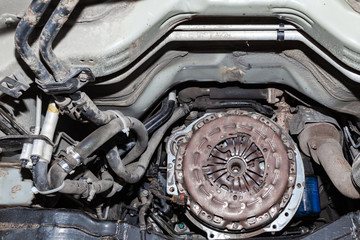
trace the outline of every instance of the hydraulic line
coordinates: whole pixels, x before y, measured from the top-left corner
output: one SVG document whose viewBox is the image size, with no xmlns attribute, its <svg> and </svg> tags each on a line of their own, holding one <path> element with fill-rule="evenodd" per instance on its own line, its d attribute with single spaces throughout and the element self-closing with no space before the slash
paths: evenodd
<svg viewBox="0 0 360 240">
<path fill-rule="evenodd" d="M 46 68 L 31 48 L 28 43 L 28 39 L 34 28 L 38 23 L 51 1 L 49 0 L 33 0 L 27 10 L 24 17 L 22 18 L 17 27 L 15 35 L 15 43 L 17 51 L 21 57 L 34 73 L 39 82 L 45 83 L 48 82 L 53 81 L 53 77 L 49 73 Z"/>
<path fill-rule="evenodd" d="M 163 100 L 162 103 L 160 111 L 153 116 L 151 118 L 144 122 L 145 127 L 147 130 L 149 134 L 153 133 L 156 129 L 163 125 L 169 118 L 173 112 L 175 107 L 176 101 L 176 94 L 173 92 L 171 92 L 168 98 Z"/>
<path fill-rule="evenodd" d="M 68 71 L 64 65 L 59 61 L 53 51 L 52 46 L 53 41 L 61 29 L 68 19 L 70 15 L 80 0 L 61 0 L 44 27 L 41 33 L 40 38 L 40 52 L 43 58 L 49 67 L 52 71 L 55 77 L 56 81 L 62 82 L 67 77 Z"/>
</svg>

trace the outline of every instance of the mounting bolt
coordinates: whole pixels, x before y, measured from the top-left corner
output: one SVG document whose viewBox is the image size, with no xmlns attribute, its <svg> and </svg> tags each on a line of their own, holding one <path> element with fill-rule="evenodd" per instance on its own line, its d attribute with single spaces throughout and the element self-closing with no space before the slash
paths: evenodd
<svg viewBox="0 0 360 240">
<path fill-rule="evenodd" d="M 311 141 L 313 142 L 310 142 L 310 147 L 314 150 L 318 149 L 317 148 L 317 145 L 315 141 Z"/>
<path fill-rule="evenodd" d="M 88 75 L 85 73 L 83 72 L 79 74 L 79 80 L 82 82 L 86 82 L 88 79 Z"/>
<path fill-rule="evenodd" d="M 149 191 L 148 190 L 144 190 L 142 191 L 140 196 L 142 197 L 146 197 L 149 196 Z"/>
</svg>

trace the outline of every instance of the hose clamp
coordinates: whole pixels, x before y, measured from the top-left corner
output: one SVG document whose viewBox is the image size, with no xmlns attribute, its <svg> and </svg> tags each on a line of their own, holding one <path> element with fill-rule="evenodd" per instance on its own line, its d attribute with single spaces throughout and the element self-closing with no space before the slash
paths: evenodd
<svg viewBox="0 0 360 240">
<path fill-rule="evenodd" d="M 71 146 L 66 149 L 67 153 L 68 154 L 75 160 L 76 160 L 78 166 L 81 162 L 81 157 L 79 153 L 75 152 L 72 146 Z"/>
<path fill-rule="evenodd" d="M 79 165 L 81 162 L 81 157 L 79 153 L 73 151 L 71 154 L 71 155 L 77 162 Z"/>
<path fill-rule="evenodd" d="M 70 166 L 66 161 L 62 160 L 57 163 L 66 173 L 69 173 L 71 171 L 71 167 Z"/>
</svg>

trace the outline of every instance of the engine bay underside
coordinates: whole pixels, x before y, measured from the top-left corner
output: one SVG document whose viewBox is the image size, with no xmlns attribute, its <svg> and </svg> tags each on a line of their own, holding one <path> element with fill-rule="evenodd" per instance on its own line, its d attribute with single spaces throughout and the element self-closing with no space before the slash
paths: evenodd
<svg viewBox="0 0 360 240">
<path fill-rule="evenodd" d="M 338 0 L 329 2 L 295 1 L 220 1 L 216 0 L 176 1 L 150 0 L 140 1 L 20 0 L 16 4 L 7 0 L 0 3 L 0 234 L 3 239 L 37 238 L 42 239 L 231 239 L 253 238 L 258 239 L 345 239 L 350 236 L 359 238 L 360 182 L 360 58 L 359 31 L 349 23 L 360 23 L 358 2 Z"/>
</svg>

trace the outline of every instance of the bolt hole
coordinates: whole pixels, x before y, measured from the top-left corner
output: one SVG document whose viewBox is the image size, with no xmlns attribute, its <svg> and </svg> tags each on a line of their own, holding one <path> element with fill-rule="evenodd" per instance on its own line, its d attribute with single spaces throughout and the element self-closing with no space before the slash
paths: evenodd
<svg viewBox="0 0 360 240">
<path fill-rule="evenodd" d="M 276 225 L 272 225 L 272 228 L 275 229 L 278 227 Z"/>
<path fill-rule="evenodd" d="M 263 151 L 266 152 L 269 150 L 266 148 L 264 148 Z"/>
<path fill-rule="evenodd" d="M 15 86 L 8 82 L 4 82 L 3 81 L 2 86 L 9 89 L 13 89 L 14 87 Z"/>
<path fill-rule="evenodd" d="M 299 188 L 301 188 L 302 185 L 299 183 L 298 182 L 296 186 Z"/>
<path fill-rule="evenodd" d="M 237 196 L 235 194 L 233 197 L 233 200 L 237 200 Z"/>
<path fill-rule="evenodd" d="M 241 164 L 237 162 L 234 162 L 231 166 L 230 168 L 233 173 L 237 173 L 241 172 L 242 168 Z"/>
<path fill-rule="evenodd" d="M 214 234 L 210 234 L 210 238 L 214 238 Z"/>
<path fill-rule="evenodd" d="M 289 215 L 289 213 L 287 212 L 285 212 L 285 216 L 288 217 Z"/>
</svg>

